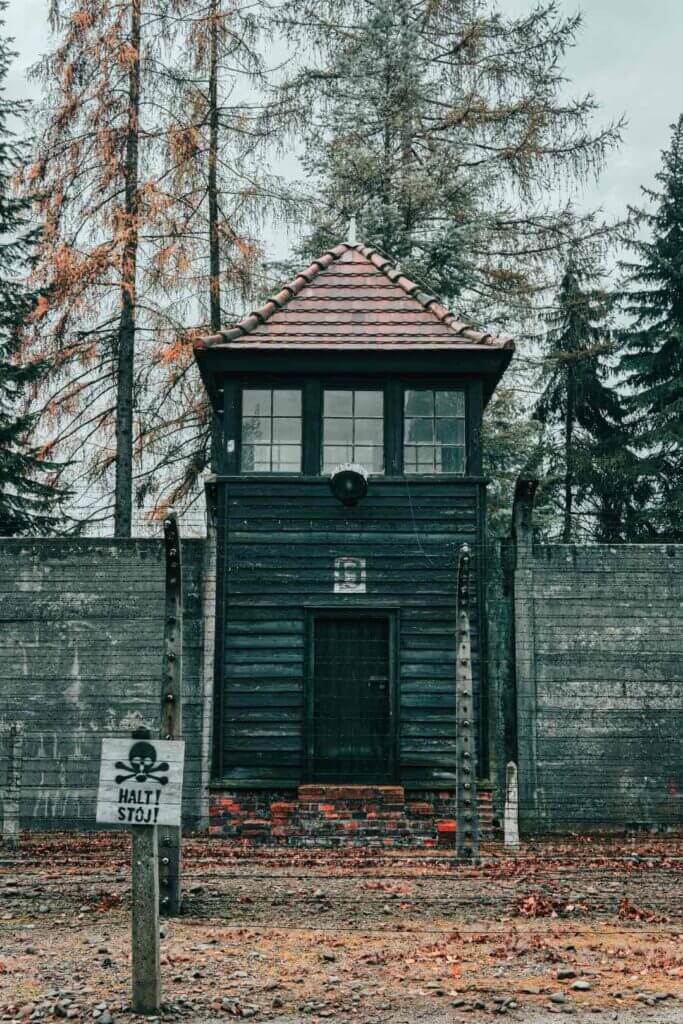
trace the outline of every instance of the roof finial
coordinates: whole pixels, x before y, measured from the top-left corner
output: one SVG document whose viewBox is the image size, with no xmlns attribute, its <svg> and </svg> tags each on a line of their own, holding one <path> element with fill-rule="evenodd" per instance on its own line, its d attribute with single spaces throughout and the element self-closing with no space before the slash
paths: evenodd
<svg viewBox="0 0 683 1024">
<path fill-rule="evenodd" d="M 352 246 L 355 246 L 357 241 L 357 227 L 355 214 L 350 217 L 349 223 L 347 239 L 347 243 Z"/>
</svg>

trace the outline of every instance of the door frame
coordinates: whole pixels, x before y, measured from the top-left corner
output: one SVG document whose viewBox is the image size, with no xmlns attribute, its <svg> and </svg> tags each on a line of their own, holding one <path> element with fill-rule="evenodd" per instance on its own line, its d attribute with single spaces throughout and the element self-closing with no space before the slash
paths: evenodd
<svg viewBox="0 0 683 1024">
<path fill-rule="evenodd" d="M 313 783 L 312 772 L 314 745 L 313 711 L 314 707 L 315 629 L 315 619 L 360 618 L 381 619 L 389 623 L 389 692 L 388 697 L 390 730 L 388 784 L 397 784 L 399 780 L 399 753 L 400 719 L 397 681 L 399 677 L 399 608 L 394 606 L 337 605 L 326 603 L 319 606 L 307 604 L 305 611 L 304 705 L 303 726 L 303 771 L 305 783 Z"/>
</svg>

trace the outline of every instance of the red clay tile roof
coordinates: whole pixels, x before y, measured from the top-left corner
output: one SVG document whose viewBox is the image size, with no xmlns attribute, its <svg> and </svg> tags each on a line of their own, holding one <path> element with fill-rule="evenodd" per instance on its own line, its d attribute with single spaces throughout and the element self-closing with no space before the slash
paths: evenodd
<svg viewBox="0 0 683 1024">
<path fill-rule="evenodd" d="M 388 259 L 374 249 L 358 244 L 341 243 L 317 259 L 261 307 L 230 328 L 197 341 L 197 348 L 243 347 L 332 348 L 364 348 L 407 346 L 434 347 L 452 346 L 463 347 L 514 348 L 513 340 L 478 331 L 460 321 L 432 296 L 422 291 L 418 285 L 401 274 Z"/>
</svg>

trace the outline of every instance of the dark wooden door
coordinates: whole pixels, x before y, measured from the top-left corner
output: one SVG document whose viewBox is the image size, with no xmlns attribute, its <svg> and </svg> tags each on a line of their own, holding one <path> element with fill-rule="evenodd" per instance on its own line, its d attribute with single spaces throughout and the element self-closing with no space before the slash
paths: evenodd
<svg viewBox="0 0 683 1024">
<path fill-rule="evenodd" d="M 310 725 L 309 748 L 311 780 L 316 782 L 381 784 L 393 782 L 393 734 L 391 708 L 390 622 L 388 617 L 349 616 L 317 616 L 313 623 L 313 663 L 311 699 L 309 703 Z"/>
</svg>

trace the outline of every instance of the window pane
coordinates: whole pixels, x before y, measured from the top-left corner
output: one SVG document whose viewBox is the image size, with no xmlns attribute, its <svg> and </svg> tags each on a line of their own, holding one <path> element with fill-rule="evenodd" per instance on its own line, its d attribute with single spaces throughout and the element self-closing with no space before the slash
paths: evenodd
<svg viewBox="0 0 683 1024">
<path fill-rule="evenodd" d="M 274 444 L 272 450 L 272 472 L 299 472 L 301 467 L 301 446 L 297 445 L 278 444 Z"/>
<path fill-rule="evenodd" d="M 433 391 L 425 390 L 406 390 L 404 404 L 406 416 L 433 416 L 434 412 L 434 395 Z"/>
<path fill-rule="evenodd" d="M 301 418 L 287 418 L 281 417 L 273 419 L 273 440 L 278 442 L 291 441 L 297 442 L 301 440 Z"/>
<path fill-rule="evenodd" d="M 301 391 L 297 389 L 273 389 L 243 388 L 242 397 L 241 468 L 243 472 L 301 472 L 301 441 L 302 431 L 301 412 L 302 406 Z"/>
<path fill-rule="evenodd" d="M 243 417 L 242 439 L 243 443 L 248 443 L 261 441 L 264 442 L 270 441 L 271 433 L 271 422 L 268 418 Z"/>
<path fill-rule="evenodd" d="M 379 419 L 355 419 L 355 444 L 381 444 L 383 439 L 383 420 Z"/>
<path fill-rule="evenodd" d="M 354 462 L 359 463 L 365 467 L 371 473 L 379 473 L 383 472 L 383 449 L 379 446 L 356 446 L 354 454 Z"/>
<path fill-rule="evenodd" d="M 242 446 L 241 466 L 243 471 L 250 472 L 270 472 L 270 445 L 257 445 L 247 444 Z"/>
<path fill-rule="evenodd" d="M 464 417 L 465 413 L 464 391 L 436 391 L 436 416 L 451 416 Z"/>
<path fill-rule="evenodd" d="M 383 448 L 384 427 L 383 412 L 383 391 L 332 390 L 324 392 L 323 451 L 323 471 L 328 472 L 341 462 L 360 462 L 370 473 L 383 472 Z"/>
<path fill-rule="evenodd" d="M 330 391 L 326 390 L 324 393 L 324 413 L 325 417 L 334 416 L 351 417 L 353 414 L 353 391 Z"/>
<path fill-rule="evenodd" d="M 440 453 L 439 466 L 442 473 L 454 473 L 463 474 L 465 471 L 465 451 L 464 447 L 457 446 L 444 446 L 436 451 Z"/>
<path fill-rule="evenodd" d="M 325 420 L 324 427 L 324 442 L 328 444 L 331 443 L 346 443 L 351 444 L 353 439 L 353 421 L 349 419 L 330 418 Z"/>
<path fill-rule="evenodd" d="M 273 390 L 273 416 L 301 416 L 301 394 L 300 390 L 278 389 Z"/>
<path fill-rule="evenodd" d="M 270 416 L 272 409 L 272 390 L 250 389 L 243 389 L 242 396 L 242 412 L 243 416 Z"/>
<path fill-rule="evenodd" d="M 383 418 L 383 393 L 380 391 L 362 391 L 355 391 L 355 415 L 359 417 L 368 417 Z"/>
<path fill-rule="evenodd" d="M 352 446 L 330 446 L 324 447 L 324 468 L 325 472 L 330 472 L 338 465 L 348 463 L 353 461 L 352 454 Z"/>
<path fill-rule="evenodd" d="M 254 472 L 254 449 L 253 445 L 243 444 L 241 450 L 241 469 L 245 472 Z"/>
<path fill-rule="evenodd" d="M 434 448 L 431 446 L 416 446 L 417 460 L 417 473 L 425 472 L 430 473 L 434 472 Z"/>
<path fill-rule="evenodd" d="M 406 390 L 404 402 L 405 415 L 404 424 L 404 471 L 408 473 L 464 473 L 466 468 L 465 445 L 465 393 L 460 390 L 424 390 Z"/>
<path fill-rule="evenodd" d="M 447 444 L 453 444 L 464 445 L 464 419 L 440 419 L 436 421 L 436 437 L 437 441 Z"/>
<path fill-rule="evenodd" d="M 432 443 L 434 440 L 434 422 L 432 419 L 421 418 L 417 419 L 406 419 L 405 424 L 405 439 L 407 442 L 420 443 Z"/>
</svg>

